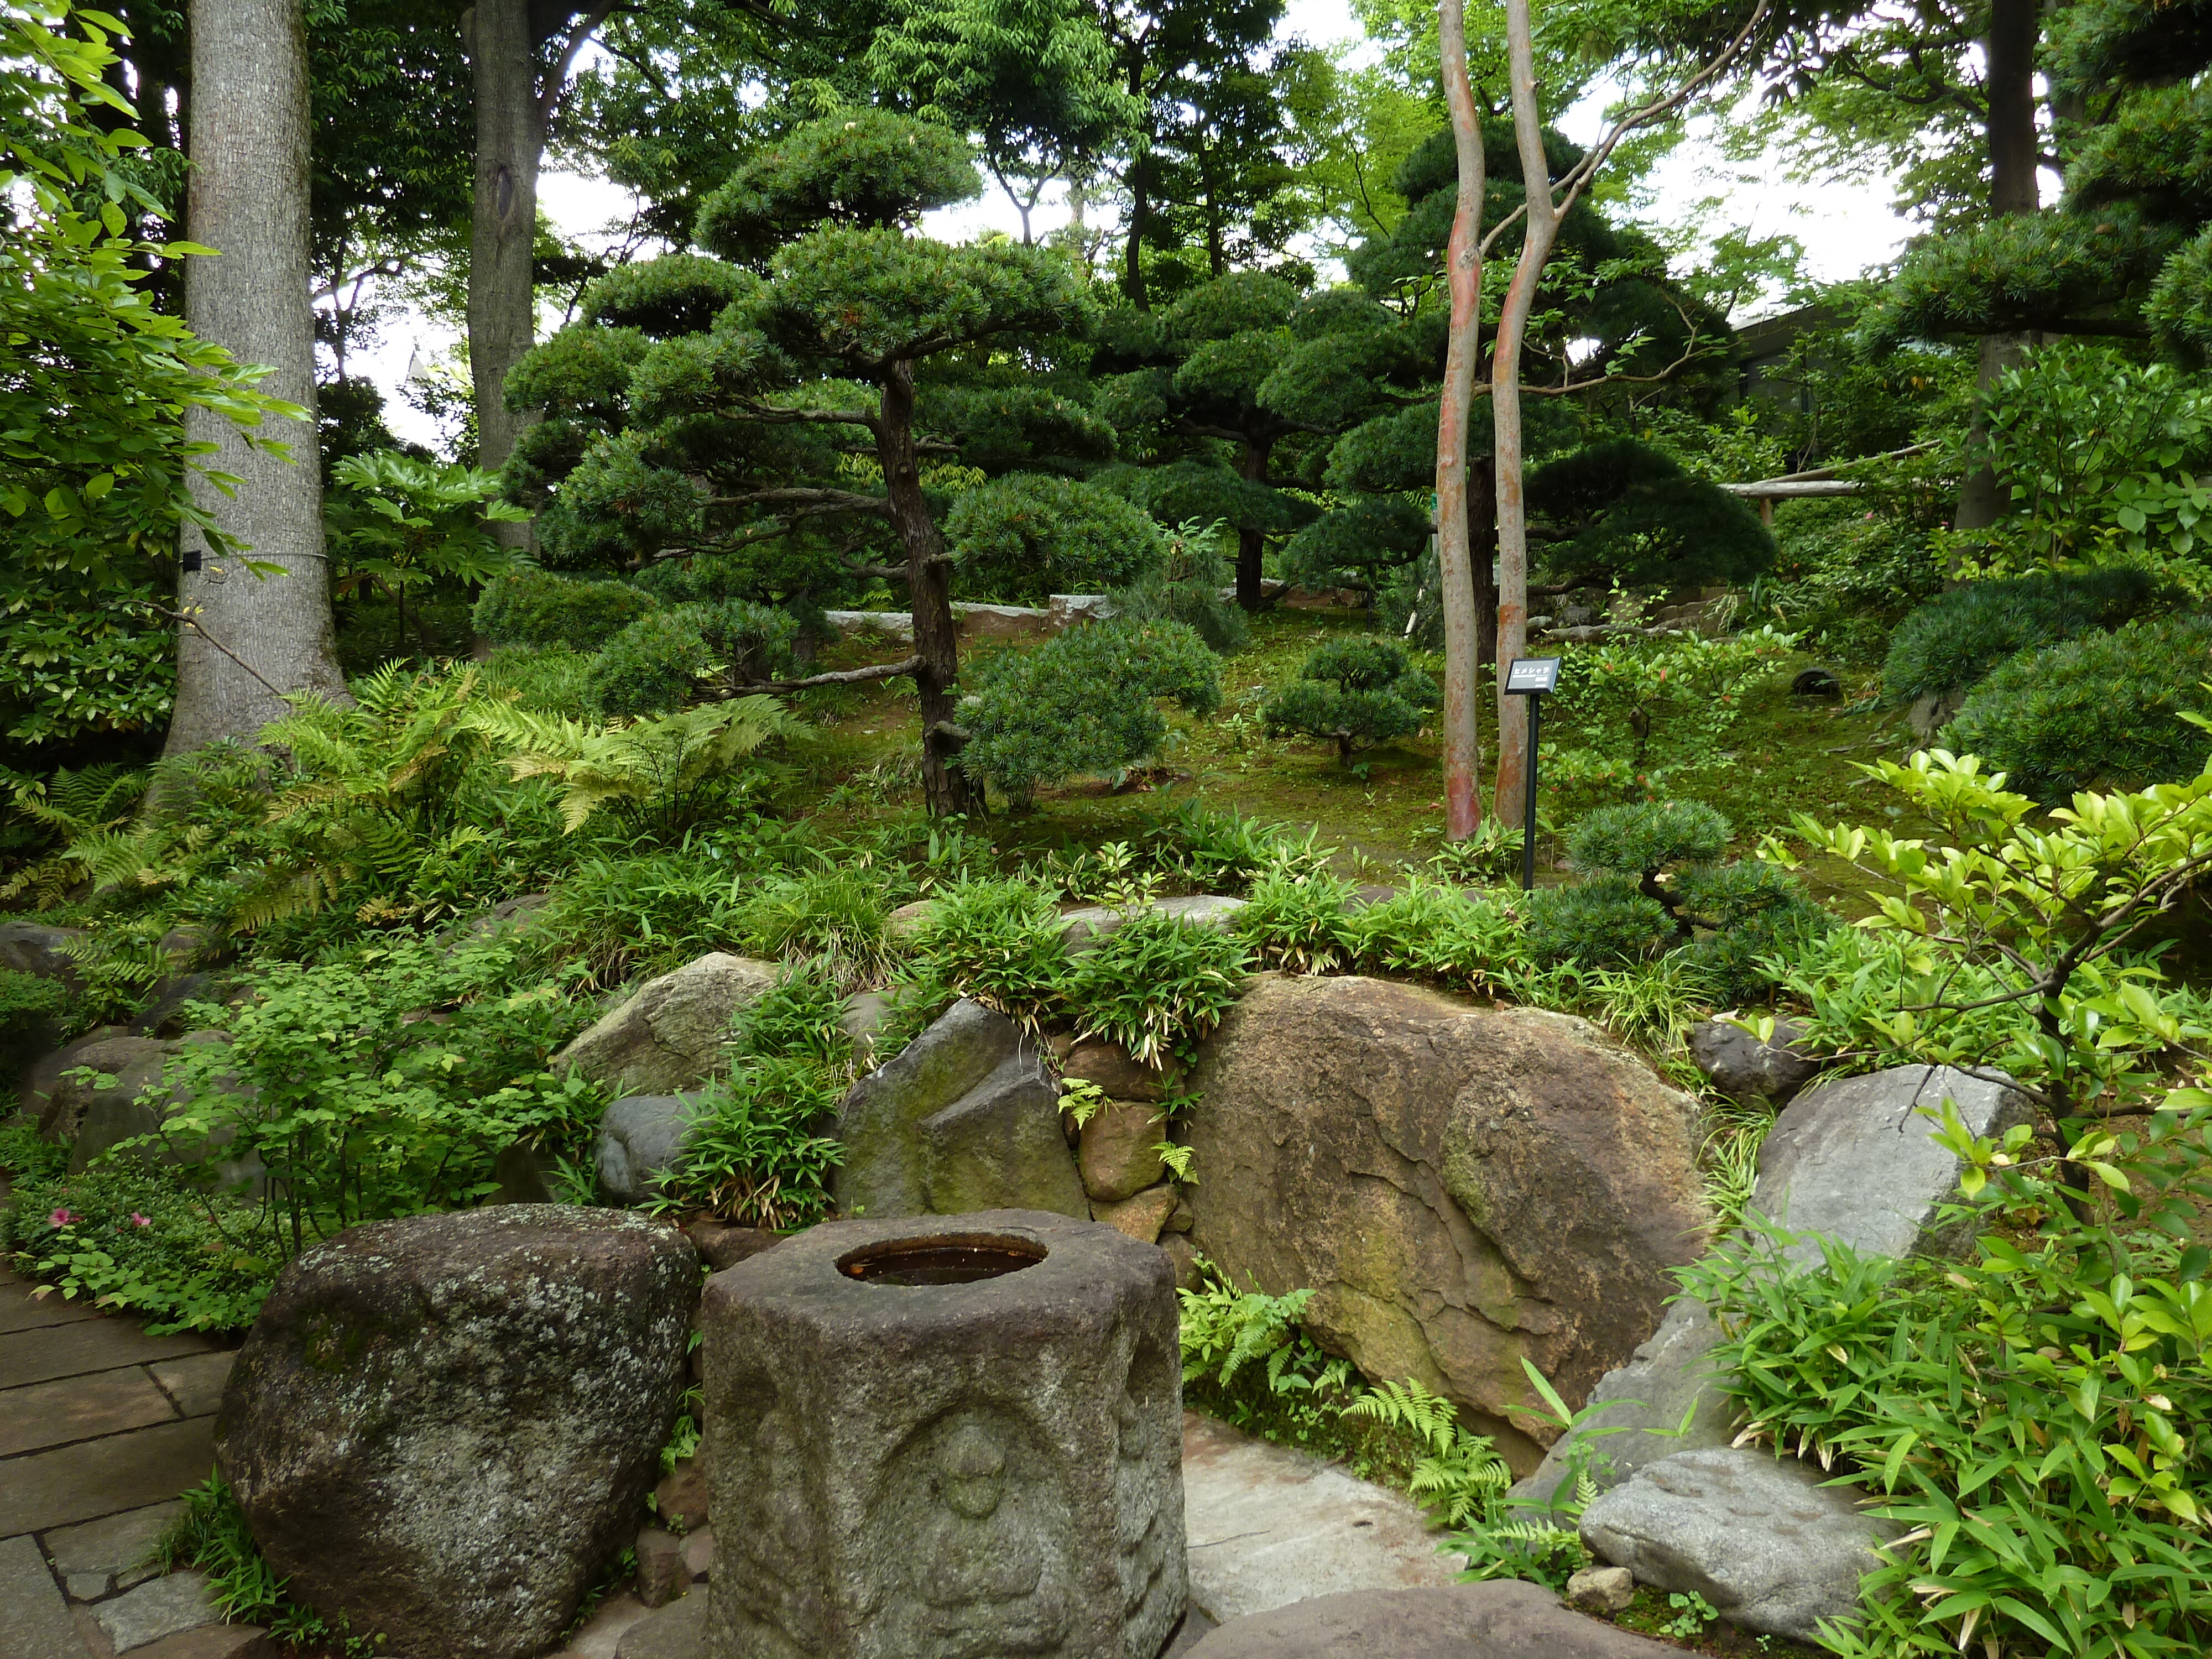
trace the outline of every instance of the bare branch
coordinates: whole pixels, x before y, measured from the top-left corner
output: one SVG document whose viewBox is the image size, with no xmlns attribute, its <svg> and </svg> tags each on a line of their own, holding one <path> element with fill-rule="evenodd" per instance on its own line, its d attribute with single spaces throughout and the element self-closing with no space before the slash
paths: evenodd
<svg viewBox="0 0 2212 1659">
<path fill-rule="evenodd" d="M 722 699 L 763 692 L 788 692 L 826 685 L 864 683 L 908 676 L 917 673 L 924 665 L 924 659 L 917 654 L 896 663 L 829 672 L 794 680 L 763 682 L 719 690 L 716 695 Z"/>
</svg>

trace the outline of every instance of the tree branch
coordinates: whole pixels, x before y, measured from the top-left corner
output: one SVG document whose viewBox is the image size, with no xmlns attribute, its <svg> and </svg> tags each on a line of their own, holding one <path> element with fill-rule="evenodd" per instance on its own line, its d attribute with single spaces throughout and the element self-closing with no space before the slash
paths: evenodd
<svg viewBox="0 0 2212 1659">
<path fill-rule="evenodd" d="M 924 659 L 917 654 L 896 663 L 824 673 L 795 680 L 763 682 L 719 690 L 717 696 L 725 700 L 740 696 L 767 692 L 788 692 L 826 685 L 864 683 L 914 675 L 924 666 Z"/>
</svg>

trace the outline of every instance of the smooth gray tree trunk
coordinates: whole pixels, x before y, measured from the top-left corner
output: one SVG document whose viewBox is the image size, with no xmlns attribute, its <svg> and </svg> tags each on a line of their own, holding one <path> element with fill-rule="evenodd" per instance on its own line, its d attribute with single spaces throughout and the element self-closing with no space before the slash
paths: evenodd
<svg viewBox="0 0 2212 1659">
<path fill-rule="evenodd" d="M 291 712 L 280 694 L 307 690 L 345 695 L 336 653 L 321 519 L 309 274 L 309 93 L 301 0 L 191 0 L 192 88 L 189 116 L 190 179 L 185 234 L 221 257 L 190 257 L 185 271 L 185 319 L 198 336 L 224 346 L 239 362 L 271 368 L 260 389 L 311 411 L 307 419 L 266 417 L 253 436 L 289 445 L 290 459 L 248 444 L 245 433 L 219 414 L 195 408 L 187 414 L 187 434 L 216 447 L 206 465 L 239 478 L 234 498 L 198 480 L 194 497 L 258 564 L 277 566 L 281 573 L 257 576 L 234 555 L 213 552 L 196 529 L 185 531 L 183 563 L 203 566 L 179 574 L 179 691 L 165 752 L 175 756 L 227 738 L 250 741 L 264 724 Z"/>
</svg>

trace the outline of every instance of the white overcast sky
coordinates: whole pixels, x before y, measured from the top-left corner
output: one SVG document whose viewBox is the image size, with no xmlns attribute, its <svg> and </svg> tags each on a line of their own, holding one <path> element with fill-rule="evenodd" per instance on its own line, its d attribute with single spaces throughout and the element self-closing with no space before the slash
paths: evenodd
<svg viewBox="0 0 2212 1659">
<path fill-rule="evenodd" d="M 1786 177 L 1785 157 L 1772 153 L 1751 166 L 1727 161 L 1710 142 L 1700 142 L 1693 125 L 1691 135 L 1659 164 L 1649 179 L 1650 218 L 1662 224 L 1690 219 L 1698 203 L 1717 195 L 1729 198 L 1736 223 L 1729 227 L 1762 235 L 1784 232 L 1796 236 L 1807 251 L 1807 275 L 1820 282 L 1846 279 L 1892 258 L 1912 228 L 1891 210 L 1894 192 L 1887 180 L 1796 182 Z M 368 373 L 387 395 L 386 418 L 402 437 L 433 442 L 435 431 L 396 395 L 411 360 L 458 359 L 458 337 L 419 317 L 408 313 L 386 319 L 378 344 L 365 355 Z M 630 210 L 629 193 L 605 181 L 566 173 L 548 173 L 541 178 L 541 201 L 552 221 L 565 234 L 585 239 Z M 1362 32 L 1346 0 L 1289 0 L 1284 31 L 1319 46 L 1358 40 Z M 1018 233 L 1018 218 L 1004 196 L 993 189 L 980 200 L 930 216 L 926 227 L 933 234 L 957 241 L 990 229 Z M 1599 112 L 1593 106 L 1577 106 L 1559 124 L 1571 138 L 1595 137 Z M 1065 205 L 1055 194 L 1042 204 L 1032 222 L 1040 235 L 1065 222 Z"/>
</svg>

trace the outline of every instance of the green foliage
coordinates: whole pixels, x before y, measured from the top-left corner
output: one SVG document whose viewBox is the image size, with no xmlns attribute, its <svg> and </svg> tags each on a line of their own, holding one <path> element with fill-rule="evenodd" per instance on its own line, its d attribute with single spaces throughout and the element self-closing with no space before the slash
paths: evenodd
<svg viewBox="0 0 2212 1659">
<path fill-rule="evenodd" d="M 1404 650 L 1385 640 L 1370 638 L 1333 641 L 1310 653 L 1297 680 L 1279 690 L 1266 707 L 1263 716 L 1269 735 L 1297 734 L 1335 741 L 1342 762 L 1348 766 L 1357 750 L 1414 734 L 1442 700 L 1432 678 L 1412 665 Z"/>
<path fill-rule="evenodd" d="M 1672 457 L 1634 439 L 1620 438 L 1590 445 L 1533 471 L 1526 482 L 1529 512 L 1556 523 L 1572 538 L 1562 551 L 1546 551 L 1546 564 L 1583 580 L 1610 580 L 1637 587 L 1692 588 L 1712 582 L 1743 583 L 1771 566 L 1774 544 L 1750 503 L 1683 471 Z"/>
<path fill-rule="evenodd" d="M 1234 915 L 1235 932 L 1249 942 L 1261 965 L 1297 974 L 1324 974 L 1346 969 L 1358 954 L 1363 935 L 1350 902 L 1355 893 L 1353 884 L 1322 872 L 1293 872 L 1271 871 L 1253 884 L 1243 908 Z"/>
<path fill-rule="evenodd" d="M 491 523 L 527 521 L 527 511 L 496 499 L 501 488 L 496 476 L 462 465 L 442 465 L 391 449 L 342 458 L 334 465 L 325 507 L 334 597 L 373 585 L 404 605 L 410 589 L 440 582 L 483 584 L 517 569 L 520 556 L 495 540 Z"/>
<path fill-rule="evenodd" d="M 647 720 L 599 726 L 504 705 L 479 706 L 471 715 L 480 731 L 512 751 L 507 763 L 516 779 L 545 775 L 562 787 L 562 815 L 572 832 L 603 807 L 616 805 L 671 834 L 678 833 L 705 810 L 708 793 L 728 787 L 738 767 L 765 745 L 802 731 L 775 697 L 756 695 Z"/>
<path fill-rule="evenodd" d="M 1997 216 L 1983 224 L 1920 240 L 1903 264 L 1881 306 L 1864 323 L 1869 345 L 1877 349 L 1907 339 L 2037 331 L 2085 317 L 2110 316 L 2136 297 L 2183 241 L 2177 231 L 2123 210 L 2104 214 L 2061 212 Z"/>
<path fill-rule="evenodd" d="M 832 1112 L 842 1092 L 842 1080 L 828 1076 L 805 1056 L 754 1057 L 726 1079 L 710 1082 L 695 1106 L 675 1161 L 659 1181 L 654 1208 L 689 1212 L 702 1208 L 742 1224 L 783 1230 L 809 1225 L 830 1208 L 829 1174 L 843 1158 L 842 1143 L 810 1132 Z"/>
<path fill-rule="evenodd" d="M 915 939 L 915 963 L 923 981 L 971 998 L 1032 1029 L 1058 1012 L 1063 1002 L 1068 961 L 1063 939 L 1064 927 L 1050 892 L 1029 880 L 966 878 L 945 887 L 937 895 Z"/>
<path fill-rule="evenodd" d="M 1311 830 L 1297 840 L 1285 826 L 1264 823 L 1235 811 L 1208 808 L 1194 800 L 1183 803 L 1149 830 L 1147 839 L 1161 865 L 1187 879 L 1197 890 L 1233 894 L 1264 872 L 1278 870 L 1302 872 L 1325 870 L 1336 849 L 1318 846 L 1318 832 Z"/>
<path fill-rule="evenodd" d="M 1370 970 L 1412 975 L 1438 981 L 1457 991 L 1499 991 L 1523 964 L 1528 949 L 1522 921 L 1514 908 L 1500 900 L 1415 877 L 1389 899 L 1357 912 L 1350 920 L 1359 961 Z"/>
<path fill-rule="evenodd" d="M 236 1331 L 251 1325 L 275 1279 L 278 1255 L 251 1239 L 251 1213 L 229 1200 L 196 1190 L 171 1171 L 137 1162 L 66 1176 L 66 1150 L 34 1142 L 6 1158 L 16 1176 L 6 1218 L 7 1243 L 20 1269 L 55 1285 L 63 1297 L 141 1314 L 155 1335 L 187 1330 Z"/>
<path fill-rule="evenodd" d="M 606 641 L 590 670 L 587 691 L 592 707 L 604 716 L 659 716 L 678 709 L 692 700 L 698 685 L 714 665 L 714 654 L 693 617 L 668 611 L 655 611 L 635 619 Z"/>
<path fill-rule="evenodd" d="M 1407 1489 L 1444 1527 L 1464 1527 L 1488 1518 L 1513 1480 L 1510 1468 L 1495 1453 L 1491 1437 L 1468 1433 L 1457 1421 L 1456 1408 L 1415 1379 L 1379 1383 L 1345 1408 L 1346 1416 L 1367 1418 L 1402 1431 L 1424 1447 L 1427 1454 L 1414 1463 Z"/>
<path fill-rule="evenodd" d="M 577 962 L 591 983 L 603 988 L 619 984 L 641 969 L 671 968 L 708 951 L 736 946 L 739 915 L 753 888 L 748 872 L 733 865 L 719 846 L 687 843 L 679 849 L 629 856 L 601 853 L 584 857 L 556 882 L 526 939 L 532 957 L 549 967 L 557 963 Z"/>
<path fill-rule="evenodd" d="M 777 248 L 822 224 L 883 228 L 910 224 L 927 210 L 973 198 L 981 189 L 967 144 L 944 125 L 873 109 L 857 107 L 795 128 L 779 143 L 755 152 L 702 207 L 696 240 L 722 258 L 743 264 L 762 262 Z"/>
<path fill-rule="evenodd" d="M 1595 966 L 1637 962 L 1679 946 L 1686 966 L 1723 998 L 1754 994 L 1771 980 L 1762 961 L 1826 930 L 1830 921 L 1791 875 L 1770 865 L 1721 862 L 1732 828 L 1717 811 L 1697 802 L 1662 801 L 1602 808 L 1586 816 L 1569 838 L 1569 859 L 1587 878 L 1575 886 L 1540 890 L 1526 900 L 1528 949 L 1536 963 L 1561 958 Z"/>
<path fill-rule="evenodd" d="M 558 1146 L 586 1127 L 600 1105 L 594 1087 L 575 1074 L 563 1081 L 544 1073 L 545 1058 L 585 1023 L 586 1012 L 550 983 L 513 990 L 514 948 L 500 939 L 448 950 L 428 941 L 403 939 L 319 967 L 278 962 L 264 966 L 252 1000 L 236 1008 L 195 1004 L 194 1018 L 228 1040 L 192 1044 L 167 1066 L 163 1085 L 184 1103 L 161 1127 L 158 1142 L 186 1161 L 258 1159 L 267 1171 L 266 1191 L 243 1231 L 220 1224 L 244 1247 L 285 1258 L 357 1221 L 470 1205 L 495 1191 L 492 1160 L 518 1141 Z"/>
<path fill-rule="evenodd" d="M 1826 650 L 1860 661 L 1881 659 L 1895 626 L 1907 612 L 1943 591 L 1945 567 L 1930 530 L 1909 517 L 1866 512 L 1856 498 L 1800 500 L 1778 503 L 1776 518 L 1778 550 L 1774 569 L 1754 588 L 1752 610 L 1798 635 L 1808 650 Z"/>
<path fill-rule="evenodd" d="M 1233 567 L 1218 546 L 1224 528 L 1218 521 L 1209 524 L 1185 520 L 1165 539 L 1165 555 L 1159 565 L 1132 584 L 1115 587 L 1110 594 L 1116 618 L 1130 623 L 1164 622 L 1183 623 L 1194 628 L 1211 649 L 1224 654 L 1242 650 L 1249 642 L 1250 625 L 1244 613 L 1223 594 L 1233 577 Z"/>
<path fill-rule="evenodd" d="M 845 999 L 836 975 L 833 960 L 786 961 L 773 987 L 738 1011 L 732 1022 L 732 1040 L 738 1054 L 756 1058 L 785 1058 L 802 1061 L 827 1076 L 840 1077 L 851 1073 L 854 1043 L 842 1023 Z"/>
<path fill-rule="evenodd" d="M 653 596 L 639 586 L 622 581 L 581 580 L 539 570 L 524 570 L 504 575 L 487 584 L 474 611 L 474 628 L 497 644 L 540 647 L 562 646 L 580 653 L 595 651 L 633 622 L 658 607 Z"/>
<path fill-rule="evenodd" d="M 70 1000 L 66 987 L 58 980 L 46 975 L 0 969 L 0 1032 L 27 1033 L 59 1018 Z"/>
<path fill-rule="evenodd" d="M 1158 911 L 1127 918 L 1115 932 L 1074 957 L 1065 975 L 1066 996 L 1084 1034 L 1102 1036 L 1119 1044 L 1140 1064 L 1160 1067 L 1170 1055 L 1192 1061 L 1196 1045 L 1212 1032 L 1242 994 L 1249 955 L 1240 939 L 1214 927 L 1182 921 Z"/>
<path fill-rule="evenodd" d="M 1117 774 L 1158 754 L 1169 732 L 1158 702 L 1166 697 L 1198 714 L 1212 713 L 1220 698 L 1219 662 L 1194 629 L 1181 623 L 1115 620 L 1071 628 L 1031 652 L 1007 651 L 978 663 L 969 676 L 977 700 L 963 711 L 972 739 L 960 751 L 959 764 L 970 777 L 994 784 L 1013 803 L 1026 803 L 1038 788 L 1083 773 Z"/>
<path fill-rule="evenodd" d="M 945 532 L 949 548 L 959 562 L 956 579 L 963 598 L 1034 605 L 1054 592 L 1090 593 L 1128 586 L 1155 572 L 1166 559 L 1161 529 L 1147 514 L 1107 489 L 1074 480 L 1037 473 L 1014 473 L 961 493 L 945 518 Z"/>
<path fill-rule="evenodd" d="M 499 647 L 482 665 L 481 683 L 487 697 L 510 702 L 533 713 L 561 713 L 587 705 L 591 675 L 596 659 L 561 644 L 540 648 L 521 646 Z"/>
<path fill-rule="evenodd" d="M 1895 942 L 1890 951 L 1838 951 L 1823 958 L 1824 973 L 1792 975 L 1790 988 L 1809 1005 L 1806 1041 L 1819 1052 L 1880 1052 L 1925 1061 L 2002 1070 L 2041 1097 L 2064 1147 L 2074 1141 L 2082 1118 L 2165 1098 L 2174 1052 L 2197 1053 L 2210 1030 L 2199 1000 L 2168 987 L 2158 967 L 2129 948 L 2212 863 L 2212 774 L 2130 793 L 2076 795 L 2070 805 L 2040 817 L 2032 799 L 2002 789 L 1977 759 L 1936 750 L 1863 769 L 1898 792 L 1909 810 L 1935 827 L 1928 837 L 1900 837 L 1887 829 L 1823 825 L 1801 814 L 1796 832 L 1813 848 L 1869 874 L 1875 909 L 1860 925 Z M 1795 859 L 1788 848 L 1769 842 L 1760 857 L 1788 866 Z"/>
<path fill-rule="evenodd" d="M 771 878 L 744 906 L 738 920 L 745 948 L 771 957 L 817 958 L 849 988 L 880 984 L 898 952 L 887 936 L 887 919 L 893 898 L 902 891 L 903 874 L 863 863 L 836 866 Z"/>
<path fill-rule="evenodd" d="M 1747 692 L 1784 665 L 1795 638 L 1763 628 L 1719 639 L 1688 635 L 1653 641 L 1566 647 L 1558 689 L 1544 714 L 1574 732 L 1573 744 L 1546 743 L 1542 772 L 1566 798 L 1611 801 L 1657 798 L 1677 776 L 1717 764 L 1724 757 L 1720 747 L 1741 716 Z"/>
<path fill-rule="evenodd" d="M 1885 1498 L 1878 1511 L 1909 1528 L 1862 1586 L 1862 1615 L 1855 1626 L 1826 1628 L 1826 1644 L 1852 1659 L 1951 1654 L 1972 1644 L 2081 1658 L 2196 1653 L 2212 1639 L 2212 1607 L 2196 1571 L 2196 1529 L 2211 1506 L 2205 1343 L 2212 1335 L 2212 1295 L 2203 1279 L 2205 1251 L 2156 1229 L 2147 1211 L 2124 1218 L 2118 1195 L 2148 1177 L 2161 1185 L 2203 1163 L 2201 1114 L 2155 1128 L 2090 1219 L 2079 1222 L 2026 1154 L 2030 1132 L 2015 1129 L 2002 1147 L 1968 1136 L 1945 1101 L 1942 1139 L 1964 1154 L 1990 1199 L 1966 1211 L 1984 1230 L 1977 1258 L 1952 1268 L 1859 1256 L 1838 1241 L 1824 1240 L 1820 1266 L 1793 1272 L 1778 1254 L 1785 1236 L 1764 1229 L 1682 1273 L 1686 1285 L 1713 1307 L 1728 1334 L 1712 1357 L 1753 1438 L 1856 1465 Z M 2191 1208 L 2174 1188 L 2169 1214 Z"/>
<path fill-rule="evenodd" d="M 2007 659 L 1977 685 L 1942 738 L 1952 750 L 1977 755 L 2008 775 L 2012 786 L 2045 803 L 2064 800 L 2078 791 L 2180 781 L 2196 775 L 2212 755 L 2212 738 L 2183 715 L 2212 713 L 2212 696 L 2203 680 L 2212 664 L 2212 617 L 2186 614 L 2133 621 L 2110 633 L 2094 633 Z"/>
<path fill-rule="evenodd" d="M 1941 696 L 1972 686 L 2006 658 L 2101 629 L 2110 629 L 2172 603 L 2175 596 L 2148 572 L 2121 566 L 2089 571 L 2038 574 L 1966 584 L 1941 595 L 1907 617 L 1893 635 L 1882 672 L 1885 694 L 1896 702 Z"/>
</svg>

